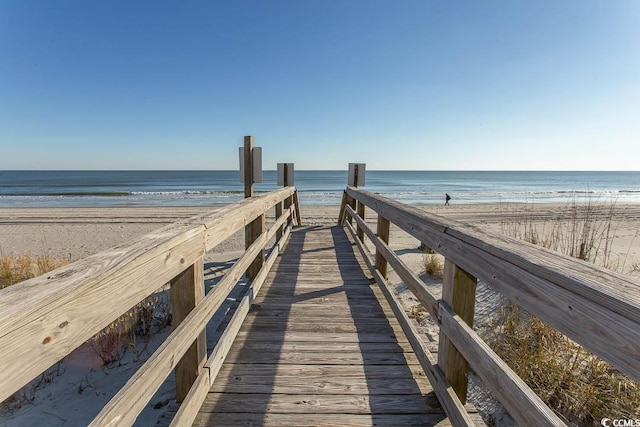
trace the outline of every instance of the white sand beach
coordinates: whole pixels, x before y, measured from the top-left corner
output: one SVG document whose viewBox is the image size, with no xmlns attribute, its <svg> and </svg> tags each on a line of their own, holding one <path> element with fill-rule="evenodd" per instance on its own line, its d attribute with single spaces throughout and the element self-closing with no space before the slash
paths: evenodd
<svg viewBox="0 0 640 427">
<path fill-rule="evenodd" d="M 97 253 L 110 247 L 128 242 L 154 230 L 179 220 L 216 209 L 204 207 L 118 207 L 114 208 L 0 208 L 0 252 L 7 254 L 22 254 L 28 252 L 35 255 L 46 255 L 76 260 Z M 532 225 L 543 235 L 551 233 L 561 219 L 572 220 L 576 210 L 571 205 L 553 204 L 475 204 L 443 206 L 428 205 L 419 207 L 426 211 L 470 224 L 491 232 L 499 233 L 516 228 L 524 229 Z M 591 217 L 600 228 L 610 224 L 611 255 L 617 262 L 620 272 L 628 274 L 632 266 L 640 261 L 640 205 L 628 204 L 592 208 Z M 339 206 L 302 206 L 302 216 L 304 224 L 336 224 Z M 392 227 L 390 243 L 395 250 L 416 248 L 420 243 L 396 227 Z M 243 251 L 245 242 L 241 232 L 214 248 L 213 254 Z M 367 221 L 375 224 L 375 215 Z"/>
</svg>

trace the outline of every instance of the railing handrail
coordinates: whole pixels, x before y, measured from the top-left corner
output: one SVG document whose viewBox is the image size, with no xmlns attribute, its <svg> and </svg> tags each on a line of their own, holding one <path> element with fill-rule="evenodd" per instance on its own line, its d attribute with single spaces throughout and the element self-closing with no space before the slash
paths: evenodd
<svg viewBox="0 0 640 427">
<path fill-rule="evenodd" d="M 115 247 L 73 263 L 36 278 L 0 290 L 0 364 L 3 368 L 0 390 L 0 402 L 4 400 L 72 351 L 159 288 L 169 282 L 202 258 L 204 254 L 274 206 L 292 197 L 297 200 L 296 188 L 291 186 L 222 207 L 213 212 L 190 218 L 162 228 L 126 244 Z"/>
<path fill-rule="evenodd" d="M 472 369 L 481 374 L 493 375 L 503 382 L 517 381 L 513 385 L 524 384 L 513 373 L 456 314 L 447 302 L 435 298 L 418 278 L 411 279 L 411 274 L 385 243 L 364 222 L 362 213 L 364 206 L 376 212 L 379 218 L 394 224 L 444 256 L 447 261 L 491 285 L 510 299 L 634 379 L 640 381 L 640 366 L 637 362 L 637 356 L 640 352 L 640 286 L 623 276 L 580 260 L 564 256 L 535 245 L 485 231 L 457 221 L 441 217 L 378 195 L 348 186 L 340 215 L 341 219 L 350 216 L 356 220 L 359 231 L 364 231 L 376 246 L 378 254 L 391 262 L 418 298 L 432 314 L 447 336 L 467 359 Z M 513 410 L 523 412 L 523 407 L 517 398 L 504 395 L 506 400 L 513 400 L 504 406 L 522 406 Z M 540 406 L 540 402 L 526 392 L 523 396 L 530 408 Z M 347 198 L 358 202 L 358 212 L 350 205 Z M 490 366 L 473 366 L 491 358 Z M 548 423 L 558 423 L 549 417 Z"/>
</svg>

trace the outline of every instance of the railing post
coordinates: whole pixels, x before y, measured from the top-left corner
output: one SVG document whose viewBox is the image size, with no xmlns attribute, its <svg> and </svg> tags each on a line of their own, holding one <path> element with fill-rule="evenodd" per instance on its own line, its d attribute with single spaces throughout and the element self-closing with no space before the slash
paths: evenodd
<svg viewBox="0 0 640 427">
<path fill-rule="evenodd" d="M 387 244 L 389 243 L 390 227 L 390 222 L 379 214 L 378 213 L 377 230 L 377 236 L 383 241 Z M 385 279 L 387 279 L 387 269 L 388 263 L 380 251 L 376 248 L 376 268 Z"/>
<path fill-rule="evenodd" d="M 347 203 L 348 197 L 346 190 L 343 193 L 343 195 L 340 208 L 338 221 L 338 225 L 343 225 L 346 213 L 345 211 Z"/>
<path fill-rule="evenodd" d="M 348 185 L 357 189 L 359 185 L 365 185 L 365 164 L 353 163 L 349 163 L 348 181 Z M 355 212 L 356 210 L 356 200 L 353 198 L 345 194 L 348 203 Z M 357 211 L 358 215 L 364 220 L 364 205 L 358 204 Z M 357 230 L 358 237 L 362 242 L 364 238 L 364 233 L 358 225 Z M 353 218 L 348 214 L 347 219 L 350 225 L 353 225 Z"/>
<path fill-rule="evenodd" d="M 453 262 L 445 258 L 442 298 L 461 319 L 470 326 L 473 326 L 477 278 L 456 266 Z M 447 379 L 463 404 L 466 403 L 468 380 L 468 363 L 446 336 L 441 332 L 439 338 L 438 365 L 445 374 Z"/>
<path fill-rule="evenodd" d="M 276 221 L 282 216 L 283 212 L 283 202 L 281 201 L 275 204 L 275 221 Z M 281 238 L 283 234 L 284 226 L 282 226 L 277 229 L 276 234 L 276 241 L 280 241 Z"/>
<path fill-rule="evenodd" d="M 204 297 L 204 258 L 200 258 L 194 264 L 175 277 L 171 282 L 170 294 L 172 309 L 172 328 L 176 329 L 187 316 Z M 204 365 L 206 361 L 206 332 L 204 329 L 193 344 L 177 364 L 175 369 L 176 389 L 176 398 L 179 403 L 183 401 Z"/>
<path fill-rule="evenodd" d="M 347 202 L 350 207 L 354 210 L 356 209 L 356 200 L 350 196 L 346 196 L 348 197 L 348 201 Z M 349 216 L 347 213 L 346 218 L 347 220 L 350 225 L 354 224 L 353 223 L 353 219 L 350 214 Z"/>
<path fill-rule="evenodd" d="M 296 190 L 293 196 L 293 202 L 295 206 L 295 210 L 297 221 L 297 225 L 302 227 L 301 211 L 299 197 L 298 191 Z"/>
<path fill-rule="evenodd" d="M 244 176 L 245 198 L 251 198 L 254 194 L 253 158 L 253 136 L 244 136 Z M 263 214 L 245 227 L 245 250 L 261 235 L 265 228 L 265 215 Z M 252 280 L 258 273 L 264 262 L 264 250 L 261 250 L 252 264 L 247 271 L 247 277 Z"/>
<path fill-rule="evenodd" d="M 364 221 L 365 217 L 365 206 L 362 202 L 358 202 L 357 207 L 358 205 L 357 212 L 359 217 Z M 364 242 L 364 231 L 358 224 L 357 229 L 357 235 L 361 242 Z"/>
<path fill-rule="evenodd" d="M 287 187 L 293 185 L 293 164 L 283 163 L 278 163 L 278 184 Z M 294 201 L 293 195 L 280 202 L 276 204 L 276 222 L 278 218 L 279 219 L 283 212 L 283 204 L 285 210 L 290 208 L 293 199 Z M 278 242 L 283 235 L 284 225 L 279 227 L 276 233 L 276 238 Z"/>
</svg>

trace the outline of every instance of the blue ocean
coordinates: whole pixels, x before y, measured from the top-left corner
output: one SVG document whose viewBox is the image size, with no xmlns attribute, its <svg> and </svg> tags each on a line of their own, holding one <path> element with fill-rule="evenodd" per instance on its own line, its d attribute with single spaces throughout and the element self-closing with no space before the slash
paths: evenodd
<svg viewBox="0 0 640 427">
<path fill-rule="evenodd" d="M 69 207 L 92 206 L 198 206 L 227 204 L 243 199 L 243 184 L 239 183 L 239 171 L 0 171 L 0 207 Z M 442 204 L 446 193 L 450 194 L 453 204 L 510 203 L 565 203 L 573 201 L 614 201 L 618 203 L 640 203 L 640 171 L 629 172 L 485 171 L 367 171 L 365 189 L 408 204 Z M 295 171 L 295 184 L 299 191 L 301 203 L 305 205 L 339 205 L 347 180 L 346 171 Z M 276 171 L 264 171 L 264 183 L 254 185 L 257 193 L 278 189 Z"/>
</svg>

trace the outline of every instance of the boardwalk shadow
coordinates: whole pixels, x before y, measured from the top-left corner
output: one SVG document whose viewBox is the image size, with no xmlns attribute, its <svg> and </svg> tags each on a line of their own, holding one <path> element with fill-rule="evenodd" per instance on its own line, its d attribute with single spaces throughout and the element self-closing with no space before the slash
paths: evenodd
<svg viewBox="0 0 640 427">
<path fill-rule="evenodd" d="M 197 422 L 201 425 L 348 425 L 354 423 L 394 426 L 401 425 L 434 425 L 445 418 L 435 397 L 425 385 L 414 378 L 420 370 L 414 358 L 407 361 L 404 351 L 409 347 L 405 339 L 396 337 L 396 331 L 374 293 L 372 279 L 366 275 L 350 241 L 341 227 L 296 228 L 258 296 L 202 408 Z"/>
<path fill-rule="evenodd" d="M 218 377 L 221 384 L 218 388 L 215 382 L 201 411 L 199 421 L 204 424 L 213 425 L 265 425 L 269 412 L 273 411 L 272 404 L 273 392 L 280 365 L 281 353 L 286 339 L 287 327 L 297 279 L 302 251 L 307 234 L 313 229 L 300 228 L 293 232 L 279 259 L 266 282 L 286 285 L 269 287 L 266 283 L 258 295 L 232 348 Z"/>
<path fill-rule="evenodd" d="M 414 376 L 423 374 L 398 324 L 393 327 L 374 292 L 377 286 L 369 274 L 366 266 L 354 252 L 355 246 L 347 236 L 344 229 L 340 227 L 333 227 L 332 232 L 340 273 L 345 284 L 344 286 L 358 339 L 369 395 L 371 419 L 373 425 L 435 425 L 446 418 L 434 392 L 420 379 L 421 386 Z M 358 308 L 364 300 L 381 314 L 374 324 L 371 319 L 358 315 Z M 361 268 L 353 268 L 357 264 Z"/>
</svg>

